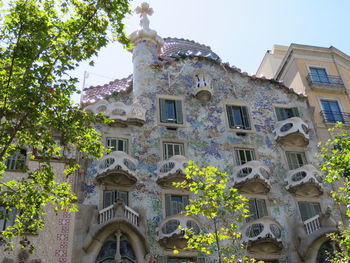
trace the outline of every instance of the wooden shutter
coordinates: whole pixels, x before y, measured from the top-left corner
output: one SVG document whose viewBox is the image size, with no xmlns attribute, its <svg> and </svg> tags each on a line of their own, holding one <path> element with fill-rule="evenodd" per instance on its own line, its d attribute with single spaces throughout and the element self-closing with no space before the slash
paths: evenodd
<svg viewBox="0 0 350 263">
<path fill-rule="evenodd" d="M 256 219 L 258 219 L 258 215 L 255 203 L 255 199 L 249 199 L 248 203 L 249 207 L 249 218 L 247 218 L 247 222 L 252 221 Z"/>
<path fill-rule="evenodd" d="M 310 208 L 310 203 L 308 202 L 298 202 L 300 212 L 302 219 L 302 221 L 304 221 L 312 217 L 312 212 Z"/>
<path fill-rule="evenodd" d="M 104 191 L 103 194 L 104 194 L 103 201 L 103 208 L 110 206 L 112 203 L 113 205 L 113 201 L 114 197 L 113 199 L 114 192 L 112 191 Z"/>
<path fill-rule="evenodd" d="M 176 123 L 179 124 L 183 124 L 183 120 L 182 107 L 182 101 L 178 100 L 176 100 L 175 103 L 176 119 Z"/>
<path fill-rule="evenodd" d="M 160 120 L 162 123 L 166 123 L 167 121 L 167 117 L 166 108 L 165 99 L 159 99 L 159 106 L 160 116 Z"/>
<path fill-rule="evenodd" d="M 117 191 L 117 198 L 121 200 L 127 205 L 128 205 L 128 192 L 121 191 Z"/>
<path fill-rule="evenodd" d="M 166 217 L 169 216 L 173 215 L 171 213 L 171 195 L 166 194 L 165 197 L 165 207 Z"/>
<path fill-rule="evenodd" d="M 266 216 L 268 216 L 267 207 L 266 208 L 266 203 L 265 199 L 256 199 L 256 204 L 258 212 L 258 217 L 260 218 Z"/>
<path fill-rule="evenodd" d="M 234 124 L 232 110 L 232 106 L 226 106 L 226 109 L 228 117 L 229 126 L 230 128 L 234 128 Z"/>
<path fill-rule="evenodd" d="M 300 117 L 299 112 L 297 107 L 294 107 L 290 110 L 292 110 L 293 117 Z"/>
<path fill-rule="evenodd" d="M 249 130 L 251 129 L 251 125 L 250 124 L 248 110 L 246 106 L 241 106 L 241 111 L 242 115 L 243 127 L 244 125 L 243 129 Z"/>
<path fill-rule="evenodd" d="M 283 108 L 277 107 L 275 109 L 277 117 L 278 122 L 279 121 L 283 121 L 282 120 L 286 119 L 285 114 L 285 112 Z"/>
</svg>

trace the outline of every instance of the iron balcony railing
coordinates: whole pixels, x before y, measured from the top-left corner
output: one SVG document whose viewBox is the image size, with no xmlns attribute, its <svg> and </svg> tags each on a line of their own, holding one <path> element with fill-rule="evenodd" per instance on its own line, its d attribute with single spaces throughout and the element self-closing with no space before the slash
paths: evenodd
<svg viewBox="0 0 350 263">
<path fill-rule="evenodd" d="M 321 111 L 321 115 L 322 115 L 325 122 L 328 123 L 336 123 L 338 122 L 345 123 L 349 124 L 350 122 L 350 113 L 334 111 Z"/>
<path fill-rule="evenodd" d="M 336 85 L 344 87 L 344 85 L 343 81 L 340 76 L 326 75 L 321 75 L 309 73 L 307 77 L 307 80 L 312 84 L 317 84 L 332 85 Z"/>
</svg>

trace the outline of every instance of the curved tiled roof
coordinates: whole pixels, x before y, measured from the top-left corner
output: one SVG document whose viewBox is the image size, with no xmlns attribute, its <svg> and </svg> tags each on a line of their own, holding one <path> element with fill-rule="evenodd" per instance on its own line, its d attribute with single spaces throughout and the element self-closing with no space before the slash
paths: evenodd
<svg viewBox="0 0 350 263">
<path fill-rule="evenodd" d="M 97 100 L 102 99 L 109 95 L 110 95 L 115 92 L 127 92 L 131 90 L 132 89 L 133 81 L 132 74 L 127 77 L 122 79 L 117 79 L 106 84 L 101 86 L 100 85 L 87 88 L 83 89 L 82 99 L 82 103 L 92 103 L 96 101 Z"/>
<path fill-rule="evenodd" d="M 219 56 L 210 49 L 210 47 L 200 44 L 190 40 L 181 39 L 173 38 L 164 38 L 164 44 L 160 51 L 160 58 L 165 60 L 177 58 L 188 57 L 202 57 L 211 59 L 217 61 L 221 61 Z"/>
</svg>

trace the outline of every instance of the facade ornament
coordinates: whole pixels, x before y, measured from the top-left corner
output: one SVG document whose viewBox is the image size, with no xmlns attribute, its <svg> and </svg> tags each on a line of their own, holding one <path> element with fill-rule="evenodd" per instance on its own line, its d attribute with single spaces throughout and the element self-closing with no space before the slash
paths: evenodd
<svg viewBox="0 0 350 263">
<path fill-rule="evenodd" d="M 122 234 L 120 230 L 117 230 L 116 234 L 115 232 L 116 240 L 116 252 L 115 259 L 116 263 L 118 263 L 122 262 L 122 260 L 120 252 L 120 239 Z"/>
<path fill-rule="evenodd" d="M 156 31 L 152 29 L 150 29 L 149 24 L 150 22 L 148 16 L 153 14 L 153 9 L 149 7 L 149 3 L 143 2 L 140 6 L 135 9 L 135 13 L 140 14 L 140 29 L 139 29 L 131 34 L 130 37 L 131 42 L 135 45 L 136 44 L 142 40 L 148 40 L 156 43 L 158 47 L 158 50 L 164 44 L 164 40 L 160 37 L 158 36 Z"/>
</svg>

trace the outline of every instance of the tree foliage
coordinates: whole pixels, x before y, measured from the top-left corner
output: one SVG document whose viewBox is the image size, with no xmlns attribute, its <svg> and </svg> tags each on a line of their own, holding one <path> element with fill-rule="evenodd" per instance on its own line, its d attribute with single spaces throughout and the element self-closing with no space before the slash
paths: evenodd
<svg viewBox="0 0 350 263">
<path fill-rule="evenodd" d="M 342 125 L 338 124 L 335 128 L 330 130 L 335 139 L 329 140 L 321 145 L 321 170 L 324 171 L 325 175 L 324 181 L 328 183 L 336 183 L 341 186 L 331 193 L 333 198 L 337 203 L 346 207 L 346 213 L 347 217 L 350 217 L 350 136 L 349 131 L 342 129 Z M 346 262 L 350 262 L 350 226 L 340 226 L 340 232 L 331 234 L 330 237 L 337 243 L 339 250 L 334 252 L 336 256 L 332 256 L 331 262 L 335 263 Z"/>
<path fill-rule="evenodd" d="M 52 159 L 64 160 L 66 164 L 65 174 L 70 175 L 78 166 L 75 161 L 66 159 L 64 152 L 69 152 L 72 147 L 83 153 L 96 158 L 101 156 L 104 149 L 99 139 L 99 135 L 92 127 L 93 123 L 104 120 L 101 116 L 95 117 L 86 113 L 70 100 L 71 95 L 77 91 L 76 85 L 77 80 L 69 75 L 81 62 L 88 61 L 93 64 L 92 57 L 114 38 L 128 47 L 129 42 L 123 30 L 124 26 L 122 20 L 126 14 L 130 12 L 128 0 L 11 0 L 4 5 L 0 2 L 0 75 L 0 204 L 5 210 L 0 213 L 0 219 L 7 217 L 11 211 L 17 210 L 15 224 L 0 233 L 4 242 L 10 245 L 13 237 L 35 232 L 43 227 L 42 215 L 46 206 L 50 203 L 55 209 L 72 209 L 71 203 L 76 199 L 68 182 L 59 182 L 52 165 Z M 35 159 L 36 165 L 30 169 L 24 165 L 21 176 L 7 177 L 5 161 L 15 152 L 22 148 L 27 149 L 29 158 Z M 26 244 L 26 240 L 22 240 L 22 245 Z"/>
<path fill-rule="evenodd" d="M 218 168 L 211 166 L 200 168 L 190 160 L 186 169 L 185 168 L 186 180 L 173 184 L 178 188 L 188 189 L 193 195 L 188 206 L 187 205 L 185 214 L 188 216 L 199 216 L 203 218 L 202 222 L 208 222 L 206 228 L 198 234 L 195 234 L 193 230 L 188 228 L 183 229 L 187 240 L 187 249 L 194 249 L 207 254 L 212 254 L 217 257 L 218 263 L 225 262 L 235 263 L 238 262 L 254 262 L 256 261 L 243 256 L 243 248 L 239 241 L 241 234 L 238 230 L 237 223 L 242 223 L 243 218 L 247 217 L 248 213 L 247 199 L 238 193 L 238 190 L 230 185 L 227 173 L 219 171 Z"/>
</svg>

